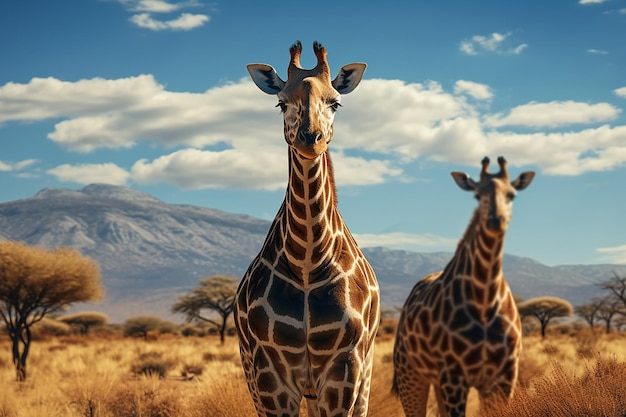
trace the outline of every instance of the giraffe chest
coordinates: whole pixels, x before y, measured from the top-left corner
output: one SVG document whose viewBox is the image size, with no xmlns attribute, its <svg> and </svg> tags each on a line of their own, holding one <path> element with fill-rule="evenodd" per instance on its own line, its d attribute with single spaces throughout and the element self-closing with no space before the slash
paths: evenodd
<svg viewBox="0 0 626 417">
<path fill-rule="evenodd" d="M 370 327 L 369 320 L 362 326 L 363 314 L 370 315 L 370 307 L 378 300 L 371 294 L 370 281 L 374 277 L 364 277 L 369 285 L 358 284 L 358 278 L 337 266 L 328 268 L 323 277 L 318 276 L 306 287 L 300 277 L 294 276 L 293 271 L 274 268 L 265 262 L 258 262 L 255 268 L 249 271 L 244 280 L 246 284 L 240 289 L 238 297 L 242 306 L 247 304 L 248 326 L 252 333 L 262 341 L 289 345 L 293 347 L 329 343 L 329 340 L 346 339 L 337 343 L 346 345 L 361 338 L 364 328 Z"/>
</svg>

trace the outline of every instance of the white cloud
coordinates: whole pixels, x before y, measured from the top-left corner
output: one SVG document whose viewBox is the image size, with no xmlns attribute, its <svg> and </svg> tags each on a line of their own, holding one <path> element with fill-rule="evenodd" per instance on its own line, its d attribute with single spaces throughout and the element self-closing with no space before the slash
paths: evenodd
<svg viewBox="0 0 626 417">
<path fill-rule="evenodd" d="M 393 233 L 373 234 L 353 234 L 360 247 L 378 247 L 380 246 L 395 249 L 400 249 L 416 251 L 452 250 L 453 251 L 458 243 L 458 239 L 449 238 L 428 234 L 419 235 L 400 232 L 391 232 Z"/>
<path fill-rule="evenodd" d="M 470 96 L 478 100 L 490 100 L 493 98 L 493 94 L 489 86 L 469 81 L 462 80 L 458 80 L 455 84 L 454 89 L 454 94 L 460 95 L 465 94 Z"/>
<path fill-rule="evenodd" d="M 568 101 L 552 101 L 554 102 L 542 103 L 533 102 L 513 108 L 505 115 L 501 113 L 485 116 L 485 124 L 492 127 L 513 126 L 526 126 L 535 128 L 546 127 L 552 128 L 560 126 L 575 124 L 585 124 L 603 122 L 615 119 L 620 114 L 621 110 L 607 103 L 600 103 L 592 104 L 580 102 Z"/>
<path fill-rule="evenodd" d="M 156 31 L 169 30 L 187 31 L 202 26 L 211 19 L 207 14 L 201 14 L 183 13 L 176 17 L 166 20 L 153 17 L 154 13 L 170 14 L 186 8 L 203 6 L 198 0 L 192 0 L 174 3 L 164 0 L 118 0 L 126 9 L 132 12 L 139 12 L 131 17 L 130 21 L 139 27 Z"/>
<path fill-rule="evenodd" d="M 96 78 L 72 82 L 62 81 L 52 77 L 44 78 L 34 78 L 27 84 L 19 84 L 10 82 L 0 87 L 0 125 L 7 121 L 32 121 L 56 118 L 73 117 L 89 114 L 106 115 L 114 112 L 119 108 L 128 109 L 145 102 L 163 90 L 162 86 L 156 83 L 152 75 L 139 75 L 141 76 L 110 80 Z"/>
<path fill-rule="evenodd" d="M 283 146 L 257 146 L 253 148 L 236 150 L 230 149 L 218 152 L 195 149 L 186 149 L 162 156 L 152 161 L 144 160 L 137 161 L 132 167 L 131 176 L 133 181 L 141 184 L 160 183 L 169 183 L 185 189 L 218 188 L 259 189 L 273 190 L 285 189 L 287 181 L 287 149 Z M 389 161 L 366 160 L 362 158 L 346 157 L 340 153 L 332 153 L 337 185 L 370 185 L 384 182 L 387 177 L 399 175 L 401 170 L 389 167 Z"/>
<path fill-rule="evenodd" d="M 162 156 L 152 161 L 143 159 L 136 162 L 131 169 L 132 180 L 140 184 L 163 183 L 169 183 L 185 189 L 218 188 L 261 189 L 274 190 L 286 187 L 287 159 L 286 150 L 276 146 L 269 149 L 258 148 L 238 151 L 231 149 L 217 152 L 195 149 L 186 149 Z"/>
<path fill-rule="evenodd" d="M 140 13 L 142 14 L 133 15 L 130 20 L 136 25 L 140 27 L 150 29 L 155 31 L 166 30 L 178 30 L 187 31 L 201 26 L 209 21 L 209 16 L 201 14 L 196 14 L 184 13 L 175 19 L 164 21 L 155 19 L 148 13 Z"/>
<path fill-rule="evenodd" d="M 88 152 L 103 148 L 128 148 L 145 141 L 157 149 L 165 149 L 163 156 L 138 161 L 113 181 L 164 182 L 187 188 L 228 187 L 276 189 L 285 187 L 287 170 L 287 152 L 282 133 L 282 118 L 275 106 L 276 98 L 262 93 L 247 79 L 213 88 L 203 93 L 169 92 L 150 75 L 115 80 L 98 79 L 63 82 L 53 78 L 34 79 L 29 83 L 0 85 L 0 122 L 61 119 L 47 137 L 69 151 Z M 526 104 L 498 114 L 484 114 L 481 100 L 473 104 L 466 96 L 487 97 L 492 93 L 488 86 L 461 80 L 455 84 L 455 93 L 444 90 L 437 82 L 409 83 L 398 80 L 369 79 L 362 82 L 354 93 L 345 96 L 335 121 L 335 137 L 331 145 L 337 181 L 340 185 L 362 185 L 383 183 L 391 179 L 404 180 L 403 165 L 419 158 L 475 166 L 484 155 L 506 155 L 512 166 L 533 165 L 547 175 L 578 175 L 586 172 L 616 169 L 626 164 L 626 126 L 598 126 L 576 130 L 575 124 L 606 122 L 619 115 L 619 110 L 606 103 L 589 104 L 570 101 Z M 506 130 L 507 126 L 535 126 L 533 133 L 520 133 Z M 75 171 L 56 169 L 51 175 Z"/>
<path fill-rule="evenodd" d="M 596 49 L 591 48 L 593 49 L 587 49 L 586 52 L 593 54 L 600 55 L 604 55 L 608 54 L 608 51 Z"/>
<path fill-rule="evenodd" d="M 607 2 L 609 0 L 579 0 L 578 4 L 584 5 L 595 4 L 599 4 Z"/>
<path fill-rule="evenodd" d="M 174 12 L 183 8 L 199 6 L 202 4 L 197 1 L 189 1 L 176 3 L 172 3 L 162 0 L 120 0 L 120 2 L 130 10 L 139 12 L 160 13 L 169 13 Z"/>
<path fill-rule="evenodd" d="M 620 97 L 625 98 L 626 98 L 626 86 L 614 90 L 613 92 Z"/>
<path fill-rule="evenodd" d="M 0 161 L 0 172 L 20 171 L 39 162 L 37 159 L 27 159 L 14 163 L 10 162 L 6 162 Z"/>
<path fill-rule="evenodd" d="M 610 263 L 621 264 L 626 264 L 626 245 L 621 245 L 621 246 L 601 248 L 597 248 L 596 251 L 603 254 L 603 260 Z"/>
<path fill-rule="evenodd" d="M 501 54 L 510 54 L 519 55 L 528 45 L 524 43 L 514 46 L 510 46 L 510 42 L 506 41 L 511 37 L 512 33 L 510 32 L 502 34 L 495 32 L 488 36 L 474 35 L 471 39 L 462 41 L 459 47 L 459 50 L 464 53 L 470 55 L 477 55 L 482 52 Z"/>
<path fill-rule="evenodd" d="M 126 185 L 129 175 L 127 171 L 112 163 L 105 163 L 103 164 L 87 164 L 75 165 L 63 164 L 47 171 L 48 174 L 52 175 L 62 182 L 70 182 L 82 184 L 99 183 L 103 183 L 115 185 Z"/>
</svg>

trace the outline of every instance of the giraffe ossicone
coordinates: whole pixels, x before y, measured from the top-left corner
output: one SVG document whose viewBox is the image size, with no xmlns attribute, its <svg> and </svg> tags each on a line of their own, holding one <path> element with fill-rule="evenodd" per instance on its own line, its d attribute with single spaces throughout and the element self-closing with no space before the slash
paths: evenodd
<svg viewBox="0 0 626 417">
<path fill-rule="evenodd" d="M 483 404 L 497 396 L 511 398 L 517 379 L 522 336 L 520 319 L 512 293 L 502 273 L 502 259 L 505 233 L 512 214 L 512 201 L 517 192 L 527 188 L 536 174 L 532 171 L 524 172 L 510 182 L 506 160 L 502 157 L 497 158 L 500 169 L 497 173 L 489 173 L 489 158 L 485 157 L 481 162 L 482 168 L 478 182 L 461 172 L 452 172 L 452 177 L 461 189 L 473 192 L 478 201 L 478 207 L 452 259 L 442 271 L 430 274 L 418 281 L 410 293 L 402 309 L 394 346 L 394 368 L 393 391 L 398 394 L 407 417 L 425 417 L 430 386 L 434 387 L 440 416 L 465 416 L 467 396 L 470 387 L 476 387 Z"/>
<path fill-rule="evenodd" d="M 277 96 L 284 120 L 284 136 L 288 146 L 289 176 L 285 198 L 271 226 L 263 246 L 248 268 L 238 288 L 234 309 L 235 323 L 239 338 L 241 359 L 249 390 L 259 416 L 298 416 L 301 400 L 306 397 L 309 416 L 366 417 L 372 371 L 374 342 L 380 319 L 378 286 L 374 272 L 338 212 L 334 179 L 328 145 L 332 139 L 334 116 L 340 105 L 341 94 L 352 92 L 363 76 L 366 64 L 358 63 L 345 65 L 331 82 L 326 49 L 316 41 L 313 47 L 318 63 L 313 69 L 305 70 L 300 67 L 301 43 L 297 42 L 291 47 L 287 81 L 282 80 L 271 66 L 264 64 L 249 64 L 248 70 L 255 84 L 263 91 Z"/>
</svg>

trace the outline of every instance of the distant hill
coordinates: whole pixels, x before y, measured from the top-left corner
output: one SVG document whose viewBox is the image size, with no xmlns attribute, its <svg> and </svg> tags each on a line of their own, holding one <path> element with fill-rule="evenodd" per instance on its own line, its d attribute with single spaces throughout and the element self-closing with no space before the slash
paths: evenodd
<svg viewBox="0 0 626 417">
<path fill-rule="evenodd" d="M 168 204 L 149 195 L 123 187 L 98 184 L 91 184 L 78 191 L 65 189 L 43 189 L 33 197 L 0 204 L 0 239 L 16 240 L 47 248 L 66 246 L 76 249 L 99 262 L 107 295 L 104 301 L 94 305 L 80 305 L 77 309 L 103 311 L 114 323 L 138 314 L 153 314 L 181 321 L 181 317 L 171 317 L 169 310 L 180 294 L 188 291 L 203 277 L 219 274 L 241 277 L 264 241 L 270 222 L 243 215 L 195 206 Z M 575 305 L 586 302 L 600 291 L 594 283 L 609 279 L 614 271 L 626 275 L 626 265 L 585 265 L 548 267 L 531 259 L 506 254 L 504 264 L 504 272 L 514 292 L 526 298 L 544 295 L 551 295 L 566 298 Z M 382 291 L 382 302 L 385 309 L 400 306 L 416 281 L 428 273 L 442 269 L 451 257 L 451 253 L 419 253 L 381 248 L 363 248 L 364 252 L 377 274 Z"/>
</svg>

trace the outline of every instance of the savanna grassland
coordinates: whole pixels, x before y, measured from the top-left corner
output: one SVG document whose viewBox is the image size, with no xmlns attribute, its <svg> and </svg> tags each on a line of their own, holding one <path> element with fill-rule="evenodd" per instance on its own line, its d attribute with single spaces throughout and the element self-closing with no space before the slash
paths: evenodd
<svg viewBox="0 0 626 417">
<path fill-rule="evenodd" d="M 0 340 L 0 417 L 167 417 L 171 416 L 190 417 L 210 416 L 221 417 L 251 417 L 255 415 L 240 366 L 236 339 L 230 336 L 222 347 L 217 337 L 188 337 L 165 335 L 144 340 L 109 334 L 105 336 L 76 336 L 50 337 L 34 341 L 28 363 L 28 380 L 16 383 L 8 340 Z M 550 335 L 543 342 L 539 336 L 525 337 L 520 376 L 520 387 L 509 406 L 496 405 L 493 409 L 480 412 L 476 393 L 471 391 L 468 409 L 470 416 L 556 416 L 626 416 L 626 334 L 603 335 L 585 330 L 576 334 Z M 380 336 L 377 343 L 370 411 L 370 417 L 403 416 L 399 401 L 389 393 L 393 370 L 392 365 L 393 335 L 389 332 Z M 432 400 L 429 406 L 429 416 L 437 416 Z"/>
</svg>

